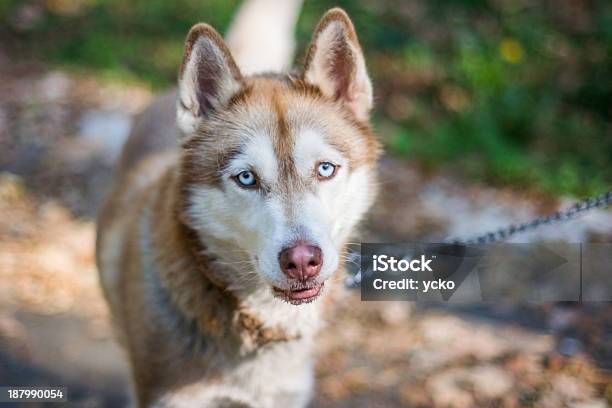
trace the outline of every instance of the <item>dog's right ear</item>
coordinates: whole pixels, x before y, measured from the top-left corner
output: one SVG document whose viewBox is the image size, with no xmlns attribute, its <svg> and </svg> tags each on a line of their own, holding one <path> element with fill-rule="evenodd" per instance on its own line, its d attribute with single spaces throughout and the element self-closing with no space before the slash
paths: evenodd
<svg viewBox="0 0 612 408">
<path fill-rule="evenodd" d="M 177 124 L 184 135 L 192 134 L 196 129 L 201 121 L 225 103 L 242 87 L 243 78 L 227 46 L 221 36 L 209 25 L 200 23 L 192 27 L 187 37 L 183 59 L 179 74 L 179 90 L 177 112 Z"/>
</svg>

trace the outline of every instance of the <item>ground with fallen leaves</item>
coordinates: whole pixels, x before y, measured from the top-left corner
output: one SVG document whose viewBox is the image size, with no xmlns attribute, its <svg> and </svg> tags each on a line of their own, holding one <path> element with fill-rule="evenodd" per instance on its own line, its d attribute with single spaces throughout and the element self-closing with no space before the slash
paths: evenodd
<svg viewBox="0 0 612 408">
<path fill-rule="evenodd" d="M 123 354 L 114 341 L 106 307 L 99 288 L 94 259 L 95 213 L 110 180 L 112 167 L 126 124 L 153 96 L 143 86 L 110 84 L 82 74 L 50 71 L 31 62 L 16 63 L 0 52 L 0 76 L 9 79 L 0 83 L 0 331 L 0 385 L 64 385 L 69 387 L 73 407 L 115 407 L 127 404 L 127 368 Z M 358 291 L 351 291 L 338 298 L 338 309 L 319 338 L 315 407 L 547 407 L 602 408 L 612 405 L 612 309 L 608 304 L 454 308 L 398 302 L 360 302 Z M 385 157 L 381 166 L 381 196 L 362 232 L 367 240 L 424 239 L 447 235 L 469 235 L 476 224 L 483 229 L 555 209 L 564 200 L 466 183 L 444 174 L 424 175 L 416 166 Z M 563 234 L 574 239 L 609 242 L 612 223 L 610 212 L 600 212 L 583 222 L 565 227 Z"/>
</svg>

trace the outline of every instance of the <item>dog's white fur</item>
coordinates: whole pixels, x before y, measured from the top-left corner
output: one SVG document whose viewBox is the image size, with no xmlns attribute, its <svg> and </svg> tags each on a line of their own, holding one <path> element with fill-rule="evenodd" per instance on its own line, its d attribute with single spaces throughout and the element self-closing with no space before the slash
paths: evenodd
<svg viewBox="0 0 612 408">
<path fill-rule="evenodd" d="M 264 72 L 283 72 L 291 68 L 295 46 L 293 31 L 303 0 L 249 0 L 244 3 L 234 19 L 226 36 L 228 45 L 242 73 L 248 75 Z"/>
</svg>

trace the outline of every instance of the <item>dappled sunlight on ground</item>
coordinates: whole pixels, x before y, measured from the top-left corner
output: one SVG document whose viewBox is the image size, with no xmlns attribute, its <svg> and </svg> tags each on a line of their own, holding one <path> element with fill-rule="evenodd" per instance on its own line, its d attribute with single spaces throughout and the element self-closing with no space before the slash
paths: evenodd
<svg viewBox="0 0 612 408">
<path fill-rule="evenodd" d="M 73 392 L 75 406 L 102 407 L 124 406 L 129 376 L 123 355 L 114 341 L 108 312 L 102 297 L 94 264 L 95 214 L 112 175 L 112 161 L 133 115 L 151 99 L 151 92 L 138 85 L 110 86 L 82 74 L 21 68 L 20 75 L 0 85 L 4 91 L 0 97 L 0 367 L 0 384 L 66 384 Z M 338 308 L 319 337 L 315 407 L 420 407 L 527 406 L 556 408 L 562 406 L 601 408 L 612 402 L 612 313 L 606 304 L 586 308 L 547 306 L 484 310 L 466 310 L 388 302 L 361 302 L 357 291 L 345 294 L 337 300 Z M 556 209 L 563 201 L 508 189 L 500 190 L 460 180 L 450 174 L 425 174 L 416 166 L 385 157 L 382 164 L 381 196 L 364 228 L 364 240 L 414 240 L 475 233 Z M 610 222 L 610 212 L 601 211 L 585 222 L 566 226 L 563 233 L 574 239 L 611 239 L 598 228 Z M 0 71 L 9 74 L 17 69 L 5 60 Z M 105 132 L 114 136 L 105 141 Z"/>
</svg>

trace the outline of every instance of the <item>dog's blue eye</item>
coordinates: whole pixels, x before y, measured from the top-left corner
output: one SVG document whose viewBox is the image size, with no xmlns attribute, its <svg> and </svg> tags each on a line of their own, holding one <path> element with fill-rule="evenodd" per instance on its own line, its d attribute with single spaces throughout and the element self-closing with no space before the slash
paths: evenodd
<svg viewBox="0 0 612 408">
<path fill-rule="evenodd" d="M 336 170 L 336 166 L 333 164 L 329 162 L 321 162 L 318 166 L 318 177 L 321 179 L 326 179 L 330 178 L 334 175 Z"/>
<path fill-rule="evenodd" d="M 255 185 L 257 181 L 254 173 L 250 171 L 241 171 L 236 177 L 236 179 L 240 185 L 247 187 L 251 187 Z"/>
</svg>

